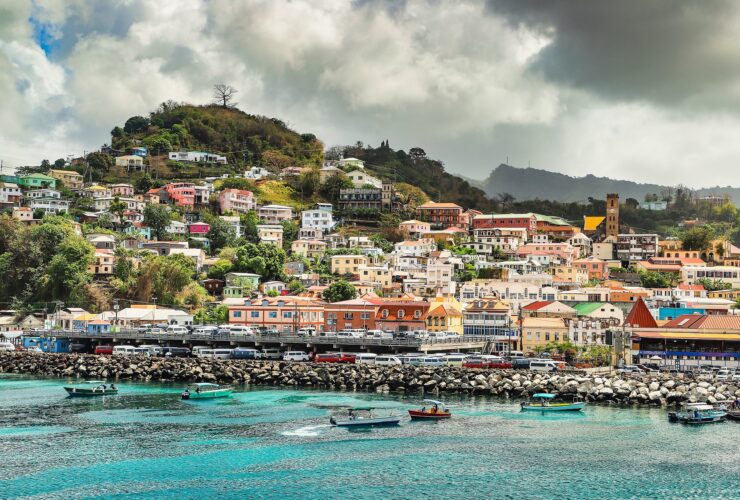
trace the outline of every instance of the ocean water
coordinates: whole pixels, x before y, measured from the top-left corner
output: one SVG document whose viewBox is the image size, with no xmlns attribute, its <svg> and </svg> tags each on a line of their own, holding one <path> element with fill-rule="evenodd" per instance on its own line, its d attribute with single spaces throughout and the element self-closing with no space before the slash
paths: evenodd
<svg viewBox="0 0 740 500">
<path fill-rule="evenodd" d="M 475 397 L 447 398 L 455 416 L 447 422 L 413 422 L 403 419 L 401 427 L 354 431 L 328 426 L 328 416 L 333 408 L 367 404 L 400 414 L 417 405 L 418 399 L 392 395 L 268 388 L 241 388 L 232 398 L 209 401 L 181 401 L 181 385 L 120 383 L 120 395 L 98 399 L 68 398 L 62 388 L 66 381 L 0 375 L 0 497 L 83 498 L 408 498 L 740 498 L 740 423 L 728 422 L 696 428 L 668 423 L 666 413 L 658 409 L 625 409 L 591 406 L 582 414 L 545 416 L 520 412 L 517 402 Z"/>
</svg>

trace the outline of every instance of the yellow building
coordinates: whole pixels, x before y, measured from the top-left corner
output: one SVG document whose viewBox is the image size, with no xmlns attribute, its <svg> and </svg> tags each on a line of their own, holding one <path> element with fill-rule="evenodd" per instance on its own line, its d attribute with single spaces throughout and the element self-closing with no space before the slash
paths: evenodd
<svg viewBox="0 0 740 500">
<path fill-rule="evenodd" d="M 377 284 L 380 289 L 391 286 L 391 272 L 389 268 L 384 266 L 372 266 L 360 265 L 357 270 L 357 274 L 360 280 Z"/>
<path fill-rule="evenodd" d="M 330 272 L 333 274 L 337 274 L 342 275 L 349 274 L 356 275 L 360 266 L 368 266 L 368 258 L 363 255 L 335 255 L 331 257 L 330 266 Z"/>
<path fill-rule="evenodd" d="M 589 281 L 588 270 L 584 268 L 562 265 L 551 267 L 551 271 L 556 281 L 565 281 L 581 285 L 585 284 Z"/>
<path fill-rule="evenodd" d="M 50 176 L 62 182 L 64 186 L 70 189 L 81 189 L 83 186 L 83 176 L 76 171 L 66 170 L 60 170 L 52 169 L 48 172 Z"/>
<path fill-rule="evenodd" d="M 463 320 L 462 305 L 452 296 L 436 297 L 430 304 L 430 308 L 426 321 L 427 331 L 449 331 L 457 333 L 459 335 L 463 335 Z"/>
<path fill-rule="evenodd" d="M 565 319 L 561 318 L 535 317 L 527 317 L 523 319 L 521 344 L 523 352 L 528 353 L 535 352 L 535 348 L 539 346 L 544 346 L 551 342 L 557 343 L 568 340 L 568 326 Z"/>
</svg>

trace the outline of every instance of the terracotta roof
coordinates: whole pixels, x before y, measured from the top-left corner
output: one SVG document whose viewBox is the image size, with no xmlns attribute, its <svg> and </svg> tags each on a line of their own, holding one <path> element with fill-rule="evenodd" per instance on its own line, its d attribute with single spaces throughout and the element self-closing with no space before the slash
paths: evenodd
<svg viewBox="0 0 740 500">
<path fill-rule="evenodd" d="M 657 323 L 640 296 L 638 298 L 631 310 L 625 319 L 623 323 L 627 326 L 646 328 L 657 328 Z"/>
<path fill-rule="evenodd" d="M 680 290 L 691 291 L 705 291 L 705 289 L 703 285 L 699 284 L 690 284 L 680 283 L 677 288 Z"/>
<path fill-rule="evenodd" d="M 457 208 L 461 209 L 463 208 L 454 203 L 440 202 L 428 202 L 418 207 L 420 209 L 425 209 L 446 208 Z"/>
<path fill-rule="evenodd" d="M 549 301 L 536 301 L 527 305 L 522 308 L 524 310 L 531 311 L 535 311 L 547 306 L 551 304 L 553 302 Z"/>
</svg>

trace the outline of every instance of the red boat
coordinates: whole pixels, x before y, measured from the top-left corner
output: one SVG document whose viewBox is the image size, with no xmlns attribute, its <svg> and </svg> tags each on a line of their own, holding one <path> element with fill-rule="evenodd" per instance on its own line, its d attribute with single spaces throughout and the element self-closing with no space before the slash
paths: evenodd
<svg viewBox="0 0 740 500">
<path fill-rule="evenodd" d="M 433 406 L 427 409 L 425 405 L 421 410 L 408 410 L 409 414 L 412 420 L 438 420 L 450 418 L 452 414 L 446 407 L 444 403 L 436 400 L 424 400 L 425 403 L 429 403 Z"/>
</svg>

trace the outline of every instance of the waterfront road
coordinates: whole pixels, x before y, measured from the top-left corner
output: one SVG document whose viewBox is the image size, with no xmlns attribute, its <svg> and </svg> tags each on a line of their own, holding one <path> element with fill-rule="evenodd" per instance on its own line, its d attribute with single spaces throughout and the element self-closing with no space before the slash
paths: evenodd
<svg viewBox="0 0 740 500">
<path fill-rule="evenodd" d="M 85 342 L 93 346 L 107 344 L 133 344 L 153 343 L 172 346 L 182 346 L 205 345 L 217 347 L 255 347 L 259 348 L 280 347 L 289 350 L 295 348 L 295 350 L 306 349 L 319 351 L 352 349 L 370 352 L 443 352 L 483 350 L 491 339 L 481 336 L 466 336 L 424 339 L 412 338 L 342 337 L 326 335 L 309 336 L 290 333 L 250 334 L 228 333 L 197 334 L 192 332 L 183 334 L 167 333 L 150 333 L 133 330 L 123 330 L 115 332 L 95 333 L 80 331 L 56 330 L 26 332 L 26 336 L 68 338 L 74 342 Z"/>
</svg>

